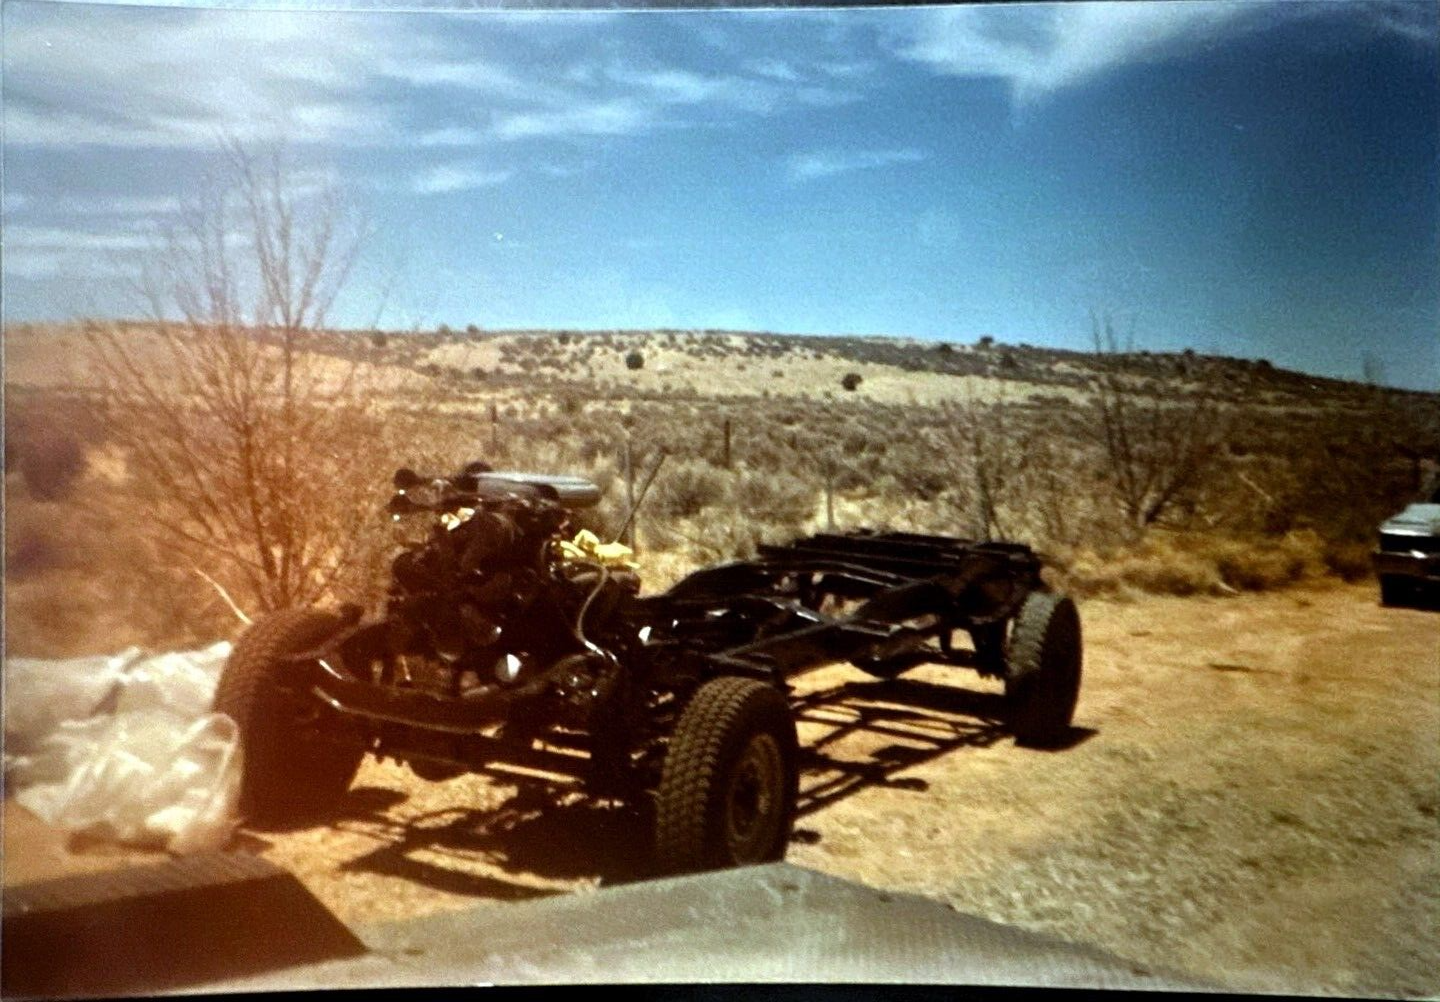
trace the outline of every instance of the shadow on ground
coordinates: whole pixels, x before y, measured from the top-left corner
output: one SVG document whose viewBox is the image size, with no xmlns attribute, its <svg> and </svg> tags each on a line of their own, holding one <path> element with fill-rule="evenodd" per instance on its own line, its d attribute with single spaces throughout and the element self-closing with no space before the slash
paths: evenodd
<svg viewBox="0 0 1440 1002">
<path fill-rule="evenodd" d="M 556 892 L 529 882 L 595 879 L 606 886 L 650 877 L 652 812 L 649 806 L 631 807 L 537 786 L 520 788 L 497 809 L 449 808 L 397 821 L 386 811 L 406 798 L 401 792 L 369 786 L 352 790 L 331 823 L 342 830 L 358 824 L 378 845 L 341 866 L 343 871 L 376 873 L 408 880 L 445 892 L 501 900 L 520 900 Z M 800 785 L 796 816 L 800 820 L 866 789 L 881 787 L 924 794 L 930 788 L 923 778 L 900 774 L 949 752 L 992 745 L 1008 736 L 1001 695 L 910 678 L 852 681 L 791 699 L 801 733 Z M 1070 737 L 1052 750 L 1073 747 L 1096 732 L 1073 728 Z M 793 841 L 814 844 L 822 836 L 812 829 L 797 827 Z"/>
</svg>

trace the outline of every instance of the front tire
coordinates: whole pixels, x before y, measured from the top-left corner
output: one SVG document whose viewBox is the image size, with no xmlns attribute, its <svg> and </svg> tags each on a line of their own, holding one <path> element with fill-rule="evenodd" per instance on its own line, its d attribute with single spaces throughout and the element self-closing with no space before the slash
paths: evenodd
<svg viewBox="0 0 1440 1002">
<path fill-rule="evenodd" d="M 1082 642 L 1079 615 L 1073 600 L 1051 592 L 1035 591 L 1027 596 L 1012 626 L 1005 668 L 1005 698 L 1009 708 L 1011 727 L 1018 745 L 1034 747 L 1054 747 L 1067 736 L 1078 699 L 1082 668 Z"/>
<path fill-rule="evenodd" d="M 724 676 L 707 682 L 697 690 L 680 717 L 667 752 L 656 797 L 656 857 L 660 872 L 675 874 L 782 860 L 791 834 L 798 787 L 798 744 L 794 722 L 786 698 L 774 687 L 748 677 Z"/>
<path fill-rule="evenodd" d="M 236 642 L 217 685 L 213 709 L 234 718 L 240 733 L 242 770 L 239 809 L 250 823 L 260 826 L 283 826 L 304 819 L 333 806 L 346 792 L 364 755 L 362 750 L 329 743 L 307 731 L 306 705 L 282 688 L 285 657 L 315 648 L 339 629 L 343 621 L 337 616 L 314 609 L 293 609 L 276 612 L 250 626 Z"/>
</svg>

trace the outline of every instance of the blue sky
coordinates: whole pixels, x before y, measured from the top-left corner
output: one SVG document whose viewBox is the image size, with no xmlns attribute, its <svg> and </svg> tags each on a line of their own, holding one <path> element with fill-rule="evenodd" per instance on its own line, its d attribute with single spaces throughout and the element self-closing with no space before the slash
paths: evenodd
<svg viewBox="0 0 1440 1002">
<path fill-rule="evenodd" d="M 256 144 L 286 138 L 301 186 L 338 185 L 376 230 L 333 321 L 391 327 L 678 327 L 891 335 L 1088 347 L 1092 310 L 1120 316 L 1143 348 L 1237 354 L 1328 375 L 1358 377 L 1367 351 L 1394 385 L 1440 389 L 1440 100 L 1436 3 L 1357 2 L 1085 4 L 885 9 L 607 13 L 323 13 L 8 2 L 4 14 L 3 304 L 8 321 L 139 313 L 125 278 L 165 222 L 197 191 L 221 134 Z"/>
</svg>

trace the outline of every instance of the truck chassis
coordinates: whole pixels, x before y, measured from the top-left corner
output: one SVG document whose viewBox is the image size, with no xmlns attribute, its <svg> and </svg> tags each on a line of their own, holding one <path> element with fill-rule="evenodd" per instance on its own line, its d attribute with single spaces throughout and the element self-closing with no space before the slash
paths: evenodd
<svg viewBox="0 0 1440 1002">
<path fill-rule="evenodd" d="M 798 785 L 798 742 L 788 696 L 796 675 L 843 661 L 885 679 L 920 664 L 952 665 L 1004 680 L 1009 727 L 1020 743 L 1043 746 L 1066 740 L 1082 676 L 1080 623 L 1073 601 L 1045 588 L 1039 557 L 1023 544 L 869 530 L 813 535 L 782 545 L 761 545 L 755 558 L 702 568 L 661 593 L 642 597 L 623 572 L 600 566 L 586 583 L 572 638 L 531 667 L 529 652 L 508 653 L 496 664 L 501 681 L 457 688 L 423 684 L 417 664 L 468 664 L 460 653 L 416 659 L 416 641 L 393 612 L 366 619 L 357 606 L 332 613 L 292 609 L 260 622 L 238 641 L 217 694 L 217 707 L 237 717 L 247 754 L 241 806 L 255 819 L 292 818 L 342 795 L 365 753 L 406 762 L 421 777 L 438 780 L 465 772 L 485 773 L 518 784 L 567 782 L 592 796 L 654 806 L 653 850 L 661 872 L 681 872 L 782 859 L 793 821 Z"/>
</svg>

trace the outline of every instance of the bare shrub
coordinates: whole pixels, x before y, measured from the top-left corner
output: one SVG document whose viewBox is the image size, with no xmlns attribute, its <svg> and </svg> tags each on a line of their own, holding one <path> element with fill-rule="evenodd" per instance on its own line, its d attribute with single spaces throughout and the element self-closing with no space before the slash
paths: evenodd
<svg viewBox="0 0 1440 1002">
<path fill-rule="evenodd" d="M 1328 571 L 1335 576 L 1347 582 L 1354 582 L 1362 580 L 1370 576 L 1373 570 L 1370 544 L 1351 541 L 1327 541 L 1322 554 L 1322 559 Z"/>
<path fill-rule="evenodd" d="M 282 151 L 255 154 L 231 142 L 222 151 L 220 177 L 184 214 L 147 260 L 139 285 L 154 324 L 139 336 L 111 324 L 85 325 L 115 440 L 125 449 L 134 478 L 130 498 L 137 523 L 147 527 L 170 563 L 186 572 L 204 570 L 253 612 L 311 603 L 339 589 L 369 556 L 378 430 L 377 416 L 352 367 L 307 349 L 344 287 L 366 231 L 332 191 L 302 196 Z"/>
<path fill-rule="evenodd" d="M 654 517 L 680 519 L 692 517 L 709 507 L 723 503 L 726 497 L 726 473 L 703 460 L 671 461 L 661 470 L 646 502 L 647 511 Z"/>
<path fill-rule="evenodd" d="M 733 485 L 733 504 L 745 515 L 759 522 L 771 524 L 789 530 L 795 530 L 814 513 L 819 492 L 818 484 L 779 470 L 769 471 L 746 470 L 737 477 Z"/>
<path fill-rule="evenodd" d="M 1426 457 L 1440 455 L 1440 409 L 1433 399 L 1374 387 L 1350 407 L 1333 407 L 1322 413 L 1251 414 L 1237 435 L 1237 447 L 1226 465 L 1227 483 L 1215 485 L 1206 504 L 1222 516 L 1224 524 L 1275 533 L 1310 527 L 1332 541 L 1369 541 L 1378 523 L 1414 498 L 1423 480 Z"/>
<path fill-rule="evenodd" d="M 1021 522 L 1019 511 L 1035 504 L 1047 450 L 1041 450 L 1042 438 L 1038 429 L 1024 420 L 1011 405 L 968 395 L 942 403 L 942 467 L 949 472 L 952 485 L 951 500 L 962 512 L 979 538 L 1010 537 Z"/>
<path fill-rule="evenodd" d="M 1104 368 L 1090 381 L 1096 413 L 1094 435 L 1102 449 L 1110 482 L 1128 523 L 1139 530 L 1156 523 L 1194 492 L 1218 463 L 1227 433 L 1227 416 L 1216 402 L 1198 391 L 1164 397 L 1144 392 L 1124 365 L 1131 346 L 1122 351 L 1111 319 L 1093 318 L 1095 350 Z"/>
</svg>

